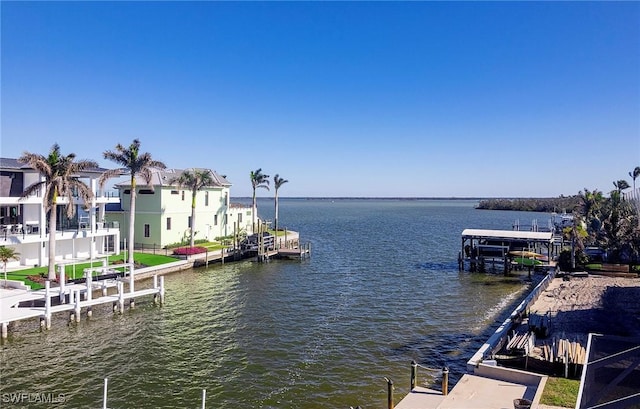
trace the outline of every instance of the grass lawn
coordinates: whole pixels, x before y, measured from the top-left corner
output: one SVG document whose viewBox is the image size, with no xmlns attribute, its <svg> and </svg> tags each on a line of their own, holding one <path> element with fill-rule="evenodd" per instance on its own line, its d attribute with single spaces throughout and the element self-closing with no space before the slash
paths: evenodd
<svg viewBox="0 0 640 409">
<path fill-rule="evenodd" d="M 15 280 L 22 281 L 33 289 L 39 289 L 45 287 L 41 284 L 33 281 L 26 277 L 31 276 L 46 275 L 48 270 L 48 266 L 46 266 L 8 272 L 6 277 L 10 280 Z M 176 258 L 162 255 L 157 255 L 145 253 L 134 253 L 134 261 L 145 266 L 154 266 L 168 263 L 176 261 Z M 65 266 L 65 276 L 70 279 L 83 277 L 83 270 L 86 268 L 102 266 L 102 259 L 96 259 L 93 263 L 89 262 L 78 264 Z M 109 257 L 109 264 L 112 264 L 123 261 L 124 253 Z M 93 275 L 97 275 L 96 271 Z"/>
<path fill-rule="evenodd" d="M 540 402 L 542 404 L 570 408 L 574 408 L 576 403 L 579 390 L 580 382 L 579 380 L 573 380 L 561 378 L 548 377 Z"/>
</svg>

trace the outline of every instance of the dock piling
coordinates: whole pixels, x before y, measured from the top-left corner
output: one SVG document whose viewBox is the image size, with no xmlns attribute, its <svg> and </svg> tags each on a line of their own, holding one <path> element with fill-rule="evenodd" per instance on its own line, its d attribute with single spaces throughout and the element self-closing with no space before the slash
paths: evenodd
<svg viewBox="0 0 640 409">
<path fill-rule="evenodd" d="M 134 292 L 134 266 L 132 263 L 129 268 L 129 292 L 132 293 Z"/>
<path fill-rule="evenodd" d="M 122 281 L 118 281 L 118 307 L 119 313 L 123 314 L 124 308 L 124 284 Z"/>
<path fill-rule="evenodd" d="M 159 293 L 160 299 L 160 304 L 163 305 L 164 305 L 165 294 L 164 281 L 164 276 L 160 276 L 159 278 L 160 282 L 160 289 Z"/>
<path fill-rule="evenodd" d="M 411 374 L 410 391 L 412 391 L 415 389 L 417 382 L 417 364 L 414 359 L 413 361 L 412 359 L 411 366 Z"/>
<path fill-rule="evenodd" d="M 44 316 L 45 322 L 45 328 L 50 331 L 51 325 L 51 302 L 50 285 L 50 281 L 48 280 L 46 281 L 45 282 L 45 318 Z"/>
<path fill-rule="evenodd" d="M 86 278 L 86 287 L 87 289 L 85 295 L 85 300 L 90 301 L 92 298 L 92 278 L 93 278 L 90 271 L 86 273 L 85 272 Z"/>
<path fill-rule="evenodd" d="M 61 267 L 60 265 L 59 276 L 59 295 L 60 303 L 63 304 L 65 303 L 65 298 L 66 296 L 65 291 L 66 281 L 65 272 L 65 268 L 63 264 Z"/>
<path fill-rule="evenodd" d="M 153 277 L 153 287 L 154 289 L 158 289 L 158 277 L 159 276 L 155 275 Z M 153 296 L 153 301 L 154 305 L 157 305 L 158 303 L 158 299 L 159 297 L 157 291 Z"/>
<path fill-rule="evenodd" d="M 103 398 L 103 409 L 108 409 L 107 405 L 107 401 L 108 383 L 108 378 L 104 378 Z"/>
<path fill-rule="evenodd" d="M 75 296 L 73 297 L 75 302 L 74 309 L 75 320 L 76 322 L 80 322 L 81 307 L 80 306 L 80 292 L 81 291 L 78 290 L 74 291 Z"/>
<path fill-rule="evenodd" d="M 206 407 L 206 389 L 203 389 L 202 392 L 202 409 L 205 409 Z"/>
<path fill-rule="evenodd" d="M 386 382 L 387 380 L 388 400 L 388 409 L 394 409 L 394 403 L 393 392 L 394 388 L 393 385 L 393 381 L 390 379 L 385 377 Z"/>
<path fill-rule="evenodd" d="M 448 395 L 448 385 L 449 371 L 448 367 L 444 367 L 442 373 L 442 393 L 444 396 Z"/>
</svg>

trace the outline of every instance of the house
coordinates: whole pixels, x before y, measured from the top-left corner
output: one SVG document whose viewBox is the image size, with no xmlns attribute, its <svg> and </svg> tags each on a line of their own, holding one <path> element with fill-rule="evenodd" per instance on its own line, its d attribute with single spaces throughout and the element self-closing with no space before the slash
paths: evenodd
<svg viewBox="0 0 640 409">
<path fill-rule="evenodd" d="M 151 169 L 151 180 L 149 184 L 140 177 L 136 177 L 135 232 L 135 248 L 163 248 L 169 245 L 180 243 L 188 243 L 191 232 L 192 190 L 188 187 L 181 187 L 170 182 L 184 171 L 177 169 Z M 251 227 L 251 207 L 230 205 L 230 183 L 222 176 L 209 168 L 214 183 L 197 191 L 196 195 L 195 240 L 203 239 L 209 241 L 222 237 L 234 235 L 236 231 L 247 232 Z M 109 206 L 106 210 L 106 220 L 119 223 L 122 239 L 128 238 L 131 184 L 128 178 L 115 184 L 121 199 L 118 206 Z"/>
<path fill-rule="evenodd" d="M 0 158 L 0 245 L 14 248 L 19 254 L 19 260 L 10 261 L 7 265 L 8 269 L 23 266 L 31 267 L 48 265 L 48 246 L 49 236 L 47 218 L 44 206 L 43 191 L 21 199 L 26 187 L 45 179 L 39 172 L 15 159 L 9 158 Z M 76 176 L 91 188 L 95 198 L 88 206 L 77 196 L 70 205 L 77 207 L 74 217 L 70 219 L 66 216 L 65 205 L 69 204 L 66 197 L 59 197 L 56 217 L 57 221 L 55 236 L 56 246 L 56 262 L 103 257 L 110 254 L 119 254 L 120 233 L 117 227 L 102 222 L 107 204 L 119 203 L 119 198 L 115 192 L 109 192 L 98 188 L 98 178 L 106 169 L 96 168 L 87 170 Z"/>
</svg>

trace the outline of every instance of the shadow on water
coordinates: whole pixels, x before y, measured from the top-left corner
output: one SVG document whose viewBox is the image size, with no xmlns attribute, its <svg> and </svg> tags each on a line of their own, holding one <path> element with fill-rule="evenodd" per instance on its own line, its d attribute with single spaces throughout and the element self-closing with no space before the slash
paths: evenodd
<svg viewBox="0 0 640 409">
<path fill-rule="evenodd" d="M 420 270 L 437 271 L 439 272 L 444 271 L 458 271 L 458 263 L 454 260 L 446 260 L 438 262 L 429 261 L 423 262 L 416 264 L 416 268 Z"/>
</svg>

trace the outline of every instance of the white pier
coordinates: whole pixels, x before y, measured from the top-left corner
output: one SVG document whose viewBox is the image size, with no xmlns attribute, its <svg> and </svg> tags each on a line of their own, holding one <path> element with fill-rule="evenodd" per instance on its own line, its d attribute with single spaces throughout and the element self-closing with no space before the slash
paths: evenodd
<svg viewBox="0 0 640 409">
<path fill-rule="evenodd" d="M 61 271 L 59 287 L 51 287 L 49 281 L 45 281 L 45 288 L 41 290 L 7 289 L 0 290 L 0 314 L 1 336 L 5 340 L 8 335 L 8 326 L 13 322 L 36 318 L 40 318 L 40 324 L 42 328 L 51 329 L 51 318 L 54 313 L 67 312 L 71 320 L 80 322 L 80 313 L 84 309 L 89 318 L 92 314 L 92 306 L 112 303 L 114 312 L 123 313 L 125 306 L 125 301 L 129 301 L 130 308 L 134 308 L 134 298 L 153 295 L 155 302 L 164 303 L 164 276 L 153 275 L 153 287 L 148 289 L 135 290 L 134 283 L 135 274 L 132 266 L 118 265 L 119 268 L 130 267 L 128 274 L 122 277 L 100 280 L 96 280 L 91 275 L 92 271 L 85 271 L 86 282 L 81 284 L 66 284 L 63 269 Z M 114 288 L 117 290 L 109 296 L 109 290 Z M 100 296 L 94 298 L 94 294 L 99 292 Z"/>
</svg>

